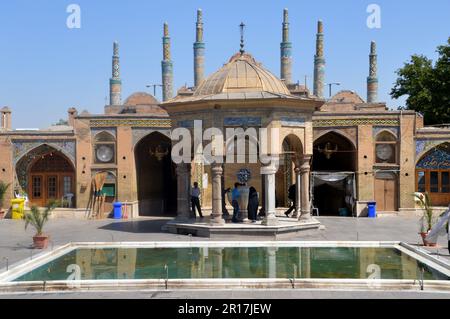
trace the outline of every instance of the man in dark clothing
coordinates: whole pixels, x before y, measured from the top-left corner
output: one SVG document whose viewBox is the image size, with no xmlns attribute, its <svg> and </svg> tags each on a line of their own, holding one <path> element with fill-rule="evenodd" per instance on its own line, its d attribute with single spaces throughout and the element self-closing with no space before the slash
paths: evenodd
<svg viewBox="0 0 450 319">
<path fill-rule="evenodd" d="M 257 218 L 257 212 L 259 204 L 259 201 L 258 194 L 255 188 L 254 187 L 250 187 L 249 192 L 248 211 L 248 217 L 252 222 L 256 222 Z"/>
<path fill-rule="evenodd" d="M 288 218 L 290 214 L 295 208 L 296 204 L 296 184 L 294 184 L 290 186 L 288 190 L 288 197 L 291 201 L 292 204 L 291 205 L 289 208 L 285 213 L 285 214 Z"/>
<path fill-rule="evenodd" d="M 198 186 L 198 183 L 196 182 L 195 181 L 194 186 L 191 190 L 191 197 L 192 211 L 195 218 L 196 216 L 196 207 L 198 211 L 200 218 L 204 218 L 203 217 L 200 204 L 200 196 L 201 192 Z"/>
</svg>

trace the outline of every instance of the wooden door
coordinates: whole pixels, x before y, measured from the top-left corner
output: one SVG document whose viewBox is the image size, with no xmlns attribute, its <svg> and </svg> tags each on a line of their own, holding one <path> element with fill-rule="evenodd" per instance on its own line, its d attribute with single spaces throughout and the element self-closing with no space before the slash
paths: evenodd
<svg viewBox="0 0 450 319">
<path fill-rule="evenodd" d="M 391 173 L 380 173 L 376 175 L 375 184 L 375 200 L 377 204 L 377 211 L 397 211 L 397 200 L 398 196 L 397 191 L 397 179 L 395 174 Z"/>
<path fill-rule="evenodd" d="M 385 205 L 384 207 L 385 198 L 384 200 L 385 195 L 384 188 L 384 180 L 382 179 L 377 179 L 379 178 L 375 179 L 375 190 L 374 188 L 375 193 L 376 209 L 380 211 L 385 211 Z"/>
<path fill-rule="evenodd" d="M 42 175 L 31 175 L 30 192 L 29 190 L 30 198 L 31 202 L 35 205 L 42 206 L 45 201 L 44 182 L 44 176 Z"/>
</svg>

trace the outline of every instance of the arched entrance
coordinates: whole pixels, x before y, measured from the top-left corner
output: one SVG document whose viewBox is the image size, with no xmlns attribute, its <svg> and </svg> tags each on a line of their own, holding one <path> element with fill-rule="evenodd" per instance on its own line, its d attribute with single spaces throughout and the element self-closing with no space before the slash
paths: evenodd
<svg viewBox="0 0 450 319">
<path fill-rule="evenodd" d="M 275 196 L 276 198 L 276 207 L 288 207 L 292 204 L 288 197 L 288 191 L 290 186 L 296 183 L 296 177 L 295 173 L 296 161 L 299 161 L 301 158 L 303 153 L 303 149 L 301 141 L 296 135 L 290 134 L 283 139 L 282 146 L 282 152 L 280 158 L 280 166 L 275 176 L 276 180 Z"/>
<path fill-rule="evenodd" d="M 27 172 L 27 177 L 25 181 L 25 185 L 21 185 L 23 190 L 27 192 L 31 205 L 43 206 L 47 205 L 49 201 L 53 200 L 60 201 L 62 206 L 75 207 L 75 171 L 73 165 L 67 157 L 59 151 L 47 145 L 42 145 L 28 154 L 17 166 L 19 169 L 29 161 Z"/>
<path fill-rule="evenodd" d="M 330 132 L 317 139 L 314 143 L 312 171 L 312 180 L 313 206 L 318 209 L 321 216 L 352 216 L 356 197 L 355 173 L 356 169 L 356 150 L 352 142 L 342 135 L 335 132 Z"/>
<path fill-rule="evenodd" d="M 172 215 L 176 213 L 177 205 L 177 190 L 175 166 L 171 160 L 171 140 L 166 136 L 158 132 L 154 132 L 143 138 L 135 147 L 135 154 L 137 178 L 137 185 L 139 205 L 139 214 L 142 216 L 155 216 Z"/>
<path fill-rule="evenodd" d="M 433 148 L 424 155 L 421 158 L 417 163 L 416 168 L 416 190 L 419 192 L 427 192 L 430 196 L 432 204 L 436 206 L 447 206 L 450 202 L 450 143 L 443 143 Z"/>
</svg>

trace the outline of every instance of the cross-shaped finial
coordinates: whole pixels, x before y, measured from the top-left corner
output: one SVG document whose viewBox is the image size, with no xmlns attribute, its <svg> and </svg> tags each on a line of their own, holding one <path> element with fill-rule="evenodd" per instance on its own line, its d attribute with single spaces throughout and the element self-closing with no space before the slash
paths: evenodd
<svg viewBox="0 0 450 319">
<path fill-rule="evenodd" d="M 241 55 L 245 52 L 244 47 L 244 30 L 245 24 L 242 22 L 241 21 L 240 28 L 241 39 L 240 44 L 240 51 Z"/>
</svg>

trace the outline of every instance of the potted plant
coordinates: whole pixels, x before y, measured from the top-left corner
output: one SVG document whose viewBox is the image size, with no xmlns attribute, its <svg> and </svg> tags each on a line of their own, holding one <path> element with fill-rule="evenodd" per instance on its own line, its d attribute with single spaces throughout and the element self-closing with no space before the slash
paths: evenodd
<svg viewBox="0 0 450 319">
<path fill-rule="evenodd" d="M 30 224 L 36 229 L 36 233 L 33 239 L 34 247 L 38 249 L 44 249 L 48 247 L 49 236 L 43 233 L 43 228 L 48 220 L 50 214 L 57 206 L 57 201 L 52 201 L 48 203 L 46 208 L 42 211 L 36 206 L 32 206 L 30 211 L 25 213 L 24 217 L 25 221 L 25 230 Z"/>
<path fill-rule="evenodd" d="M 6 193 L 8 188 L 9 188 L 10 184 L 7 184 L 2 181 L 0 181 L 0 219 L 3 219 L 6 213 L 6 212 L 3 208 L 3 204 L 5 193 Z"/>
<path fill-rule="evenodd" d="M 422 238 L 424 246 L 436 246 L 436 243 L 431 243 L 426 240 L 426 236 L 433 227 L 435 220 L 433 213 L 431 201 L 428 193 L 414 193 L 416 203 L 420 206 L 423 211 L 423 215 L 421 218 L 421 229 L 420 234 Z"/>
</svg>

